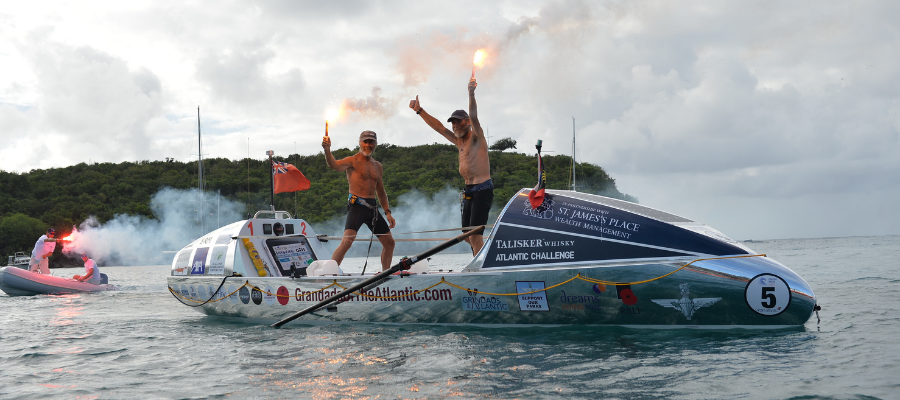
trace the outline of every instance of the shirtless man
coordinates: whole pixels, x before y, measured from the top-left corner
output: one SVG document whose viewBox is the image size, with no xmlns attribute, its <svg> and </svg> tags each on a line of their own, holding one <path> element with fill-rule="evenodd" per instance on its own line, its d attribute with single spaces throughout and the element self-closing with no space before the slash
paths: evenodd
<svg viewBox="0 0 900 400">
<path fill-rule="evenodd" d="M 383 165 L 372 158 L 377 142 L 376 132 L 364 131 L 359 136 L 359 152 L 349 157 L 336 161 L 330 150 L 331 142 L 328 136 L 323 137 L 322 145 L 328 166 L 337 171 L 345 171 L 349 185 L 348 210 L 344 233 L 341 242 L 334 252 L 332 257 L 339 265 L 353 242 L 361 225 L 365 223 L 376 236 L 383 247 L 381 256 L 382 270 L 390 269 L 395 242 L 390 232 L 390 228 L 394 228 L 396 224 L 389 207 L 388 198 L 382 181 L 383 171 Z M 387 220 L 377 211 L 377 201 L 382 204 Z"/>
<path fill-rule="evenodd" d="M 474 227 L 486 224 L 493 199 L 493 186 L 490 174 L 490 167 L 487 143 L 477 115 L 477 108 L 474 93 L 477 83 L 473 77 L 468 83 L 469 103 L 469 111 L 468 115 L 464 110 L 455 110 L 448 120 L 452 126 L 452 130 L 447 128 L 438 120 L 427 113 L 422 107 L 417 96 L 415 100 L 411 100 L 409 106 L 433 129 L 459 148 L 459 172 L 465 181 L 465 188 L 463 192 L 461 210 L 462 227 Z M 466 240 L 471 246 L 475 256 L 483 246 L 483 235 L 471 235 Z"/>
</svg>

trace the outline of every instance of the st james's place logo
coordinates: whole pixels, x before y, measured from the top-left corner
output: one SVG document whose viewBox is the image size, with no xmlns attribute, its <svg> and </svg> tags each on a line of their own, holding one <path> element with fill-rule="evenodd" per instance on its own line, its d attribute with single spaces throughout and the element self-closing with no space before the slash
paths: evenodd
<svg viewBox="0 0 900 400">
<path fill-rule="evenodd" d="M 530 204 L 526 199 L 524 202 L 523 214 L 535 218 L 548 220 L 553 218 L 553 207 L 554 201 L 552 200 L 550 195 L 545 195 L 544 199 L 542 203 L 538 208 L 532 209 Z"/>
</svg>

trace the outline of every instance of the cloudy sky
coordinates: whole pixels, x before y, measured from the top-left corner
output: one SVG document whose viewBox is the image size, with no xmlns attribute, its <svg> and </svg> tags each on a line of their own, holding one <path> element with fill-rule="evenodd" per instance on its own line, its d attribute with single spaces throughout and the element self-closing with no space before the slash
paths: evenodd
<svg viewBox="0 0 900 400">
<path fill-rule="evenodd" d="M 578 160 L 602 165 L 617 181 L 618 187 L 647 205 L 704 222 L 737 239 L 752 239 L 900 234 L 900 78 L 900 2 L 553 1 L 442 2 L 312 1 L 140 1 L 80 2 L 3 0 L 0 12 L 0 169 L 18 172 L 83 163 L 196 158 L 196 117 L 200 106 L 206 157 L 261 157 L 270 148 L 280 155 L 318 153 L 328 109 L 344 110 L 331 130 L 336 146 L 353 147 L 361 129 L 376 130 L 382 142 L 411 145 L 444 141 L 407 108 L 408 101 L 418 95 L 424 108 L 438 117 L 467 106 L 466 87 L 476 49 L 487 49 L 485 65 L 476 71 L 480 119 L 493 140 L 511 136 L 525 152 L 540 138 L 546 150 L 569 155 L 574 121 Z"/>
</svg>

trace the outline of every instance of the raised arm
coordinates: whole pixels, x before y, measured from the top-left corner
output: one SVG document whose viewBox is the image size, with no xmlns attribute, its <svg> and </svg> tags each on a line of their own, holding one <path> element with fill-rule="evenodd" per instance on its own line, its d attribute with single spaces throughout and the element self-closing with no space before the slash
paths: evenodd
<svg viewBox="0 0 900 400">
<path fill-rule="evenodd" d="M 473 127 L 475 132 L 480 138 L 484 140 L 484 134 L 479 122 L 477 110 L 477 105 L 474 93 L 477 83 L 473 77 L 469 82 L 468 86 L 469 100 L 469 116 Z"/>
<path fill-rule="evenodd" d="M 323 148 L 327 165 L 331 168 L 339 172 L 345 171 L 351 167 L 352 162 L 346 158 L 341 160 L 336 160 L 330 150 L 331 142 L 330 137 L 324 136 L 322 144 Z"/>
<path fill-rule="evenodd" d="M 452 143 L 457 145 L 457 139 L 451 130 L 447 128 L 438 120 L 429 114 L 422 108 L 417 95 L 415 100 L 411 100 L 409 106 L 412 109 L 434 130 L 442 135 Z"/>
</svg>

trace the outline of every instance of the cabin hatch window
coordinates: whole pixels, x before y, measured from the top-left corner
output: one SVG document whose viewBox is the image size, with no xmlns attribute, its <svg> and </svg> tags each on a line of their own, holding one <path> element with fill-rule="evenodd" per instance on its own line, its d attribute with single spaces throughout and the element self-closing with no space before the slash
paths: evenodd
<svg viewBox="0 0 900 400">
<path fill-rule="evenodd" d="M 290 276 L 292 264 L 298 270 L 306 267 L 317 259 L 311 249 L 309 243 L 305 237 L 294 237 L 289 238 L 270 239 L 266 240 L 266 245 L 275 259 L 277 265 L 283 276 Z"/>
</svg>

